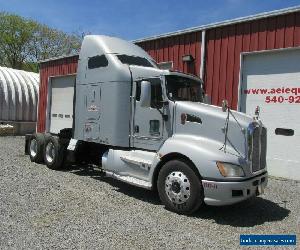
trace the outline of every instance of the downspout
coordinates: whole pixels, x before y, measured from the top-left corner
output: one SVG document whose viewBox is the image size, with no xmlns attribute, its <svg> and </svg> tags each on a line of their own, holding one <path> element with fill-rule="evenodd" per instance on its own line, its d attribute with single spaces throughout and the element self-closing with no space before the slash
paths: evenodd
<svg viewBox="0 0 300 250">
<path fill-rule="evenodd" d="M 200 78 L 203 79 L 204 79 L 205 62 L 205 53 L 206 39 L 205 41 L 206 34 L 206 30 L 202 30 L 201 35 L 202 35 L 201 40 L 201 51 L 200 68 Z"/>
</svg>

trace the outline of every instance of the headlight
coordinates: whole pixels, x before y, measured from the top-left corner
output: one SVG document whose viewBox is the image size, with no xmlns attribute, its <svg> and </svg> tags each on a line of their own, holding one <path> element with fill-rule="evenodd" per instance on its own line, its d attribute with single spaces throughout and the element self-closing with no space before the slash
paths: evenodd
<svg viewBox="0 0 300 250">
<path fill-rule="evenodd" d="M 245 176 L 245 174 L 241 166 L 236 165 L 228 163 L 221 162 L 217 162 L 217 166 L 222 176 L 227 177 L 241 177 Z"/>
</svg>

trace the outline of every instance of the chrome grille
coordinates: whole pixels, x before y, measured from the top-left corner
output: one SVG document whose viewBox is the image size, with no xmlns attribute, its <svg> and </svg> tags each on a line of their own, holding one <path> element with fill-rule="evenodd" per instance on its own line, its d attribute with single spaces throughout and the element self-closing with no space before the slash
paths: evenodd
<svg viewBox="0 0 300 250">
<path fill-rule="evenodd" d="M 251 160 L 252 164 L 252 172 L 256 172 L 266 167 L 266 158 L 267 138 L 267 133 L 266 128 L 262 127 L 255 123 L 253 123 L 249 126 L 248 131 L 248 147 L 249 145 L 248 152 L 249 160 Z"/>
<path fill-rule="evenodd" d="M 261 148 L 260 165 L 260 169 L 264 169 L 266 166 L 266 162 L 267 146 L 267 131 L 265 127 L 262 127 L 261 134 Z"/>
<path fill-rule="evenodd" d="M 252 153 L 252 172 L 256 172 L 256 171 L 260 170 L 260 131 L 259 127 L 255 127 L 254 131 L 253 132 L 253 137 L 252 148 L 253 146 Z"/>
</svg>

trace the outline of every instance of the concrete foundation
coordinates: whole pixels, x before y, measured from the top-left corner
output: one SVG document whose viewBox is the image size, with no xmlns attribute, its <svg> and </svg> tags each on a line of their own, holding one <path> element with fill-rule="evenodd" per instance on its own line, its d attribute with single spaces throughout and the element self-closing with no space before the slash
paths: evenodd
<svg viewBox="0 0 300 250">
<path fill-rule="evenodd" d="M 25 122 L 7 121 L 0 121 L 0 124 L 6 125 L 7 124 L 13 126 L 13 129 L 6 130 L 6 131 L 1 134 L 3 135 L 22 135 L 34 133 L 36 130 L 36 122 Z"/>
</svg>

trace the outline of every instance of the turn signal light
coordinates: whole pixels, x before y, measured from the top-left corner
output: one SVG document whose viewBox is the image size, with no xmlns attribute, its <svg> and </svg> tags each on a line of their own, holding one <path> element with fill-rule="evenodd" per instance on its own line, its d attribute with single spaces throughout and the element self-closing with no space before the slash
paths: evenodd
<svg viewBox="0 0 300 250">
<path fill-rule="evenodd" d="M 245 174 L 241 166 L 236 165 L 228 163 L 221 162 L 217 162 L 217 166 L 221 175 L 225 177 L 241 177 L 245 176 Z"/>
</svg>

